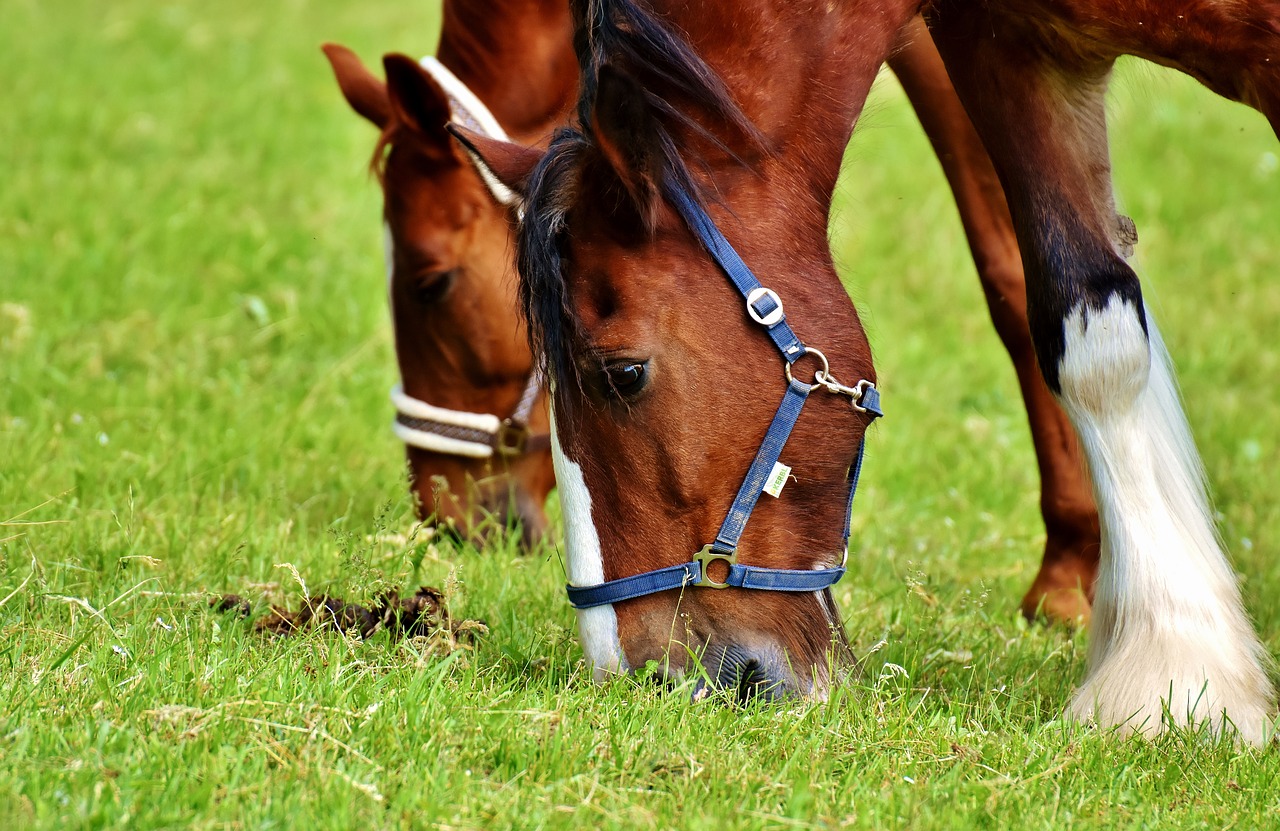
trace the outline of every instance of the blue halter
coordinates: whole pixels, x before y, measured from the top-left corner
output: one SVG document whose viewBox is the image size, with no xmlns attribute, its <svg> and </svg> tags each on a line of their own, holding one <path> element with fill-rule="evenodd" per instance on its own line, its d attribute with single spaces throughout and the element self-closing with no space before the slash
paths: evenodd
<svg viewBox="0 0 1280 831">
<path fill-rule="evenodd" d="M 844 566 L 816 570 L 791 570 L 742 565 L 737 562 L 737 544 L 811 392 L 818 387 L 850 397 L 854 410 L 882 417 L 879 394 L 872 382 L 860 381 L 853 387 L 846 387 L 832 377 L 826 358 L 820 351 L 805 347 L 786 321 L 780 296 L 762 285 L 704 210 L 681 186 L 671 185 L 667 196 L 745 301 L 749 317 L 764 328 L 785 360 L 786 392 L 714 542 L 703 547 L 690 562 L 588 586 L 565 586 L 572 607 L 582 609 L 611 604 L 650 594 L 693 586 L 722 589 L 727 587 L 790 592 L 816 592 L 831 587 L 845 574 Z M 812 385 L 792 378 L 791 366 L 805 355 L 815 356 L 823 364 Z M 846 554 L 851 509 L 863 460 L 862 444 L 849 471 L 845 526 Z M 726 563 L 729 572 L 722 582 L 712 578 L 707 569 L 715 560 Z"/>
</svg>

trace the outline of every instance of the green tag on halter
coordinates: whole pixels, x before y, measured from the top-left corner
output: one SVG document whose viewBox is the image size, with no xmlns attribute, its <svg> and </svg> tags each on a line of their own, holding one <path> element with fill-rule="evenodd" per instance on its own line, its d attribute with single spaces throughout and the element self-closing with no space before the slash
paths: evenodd
<svg viewBox="0 0 1280 831">
<path fill-rule="evenodd" d="M 776 498 L 779 496 L 791 473 L 791 467 L 776 461 L 771 472 L 766 481 L 763 490 L 766 493 Z"/>
</svg>

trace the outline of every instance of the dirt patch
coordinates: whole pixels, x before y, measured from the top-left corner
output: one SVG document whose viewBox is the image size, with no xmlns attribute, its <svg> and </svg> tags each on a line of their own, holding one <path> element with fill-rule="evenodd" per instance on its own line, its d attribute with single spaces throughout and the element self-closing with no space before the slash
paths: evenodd
<svg viewBox="0 0 1280 831">
<path fill-rule="evenodd" d="M 382 630 L 389 632 L 392 638 L 423 638 L 446 641 L 453 648 L 472 645 L 478 637 L 488 633 L 488 628 L 483 622 L 474 620 L 452 621 L 446 606 L 443 593 L 437 589 L 423 586 L 409 597 L 402 597 L 394 590 L 382 594 L 369 606 L 346 602 L 342 599 L 325 594 L 310 596 L 295 612 L 275 604 L 252 624 L 255 631 L 272 636 L 287 636 L 315 630 L 358 634 L 363 640 Z M 253 604 L 236 594 L 211 597 L 209 606 L 218 613 L 234 612 L 241 617 L 250 617 Z"/>
</svg>

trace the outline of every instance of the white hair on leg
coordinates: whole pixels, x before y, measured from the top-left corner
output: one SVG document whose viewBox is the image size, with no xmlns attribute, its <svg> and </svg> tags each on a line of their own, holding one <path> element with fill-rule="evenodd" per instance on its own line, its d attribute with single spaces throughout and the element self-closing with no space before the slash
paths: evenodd
<svg viewBox="0 0 1280 831">
<path fill-rule="evenodd" d="M 1241 595 L 1213 524 L 1203 470 L 1182 407 L 1171 362 L 1149 314 L 1147 340 L 1136 307 L 1116 295 L 1102 311 L 1079 305 L 1065 321 L 1065 349 L 1060 368 L 1061 400 L 1076 428 L 1087 457 L 1102 523 L 1102 556 L 1095 590 L 1088 674 L 1069 706 L 1069 715 L 1147 733 L 1160 732 L 1168 719 L 1179 725 L 1208 723 L 1216 735 L 1235 729 L 1247 742 L 1263 743 L 1272 728 L 1274 693 L 1264 669 L 1266 654 L 1244 612 Z"/>
<path fill-rule="evenodd" d="M 568 458 L 561 449 L 552 405 L 550 429 L 552 441 L 552 457 L 564 525 L 568 580 L 572 585 L 585 586 L 604 582 L 602 547 L 591 516 L 592 501 L 580 465 Z M 597 681 L 603 681 L 608 675 L 626 672 L 629 668 L 619 640 L 617 618 L 612 604 L 577 610 L 580 637 L 585 655 Z"/>
</svg>

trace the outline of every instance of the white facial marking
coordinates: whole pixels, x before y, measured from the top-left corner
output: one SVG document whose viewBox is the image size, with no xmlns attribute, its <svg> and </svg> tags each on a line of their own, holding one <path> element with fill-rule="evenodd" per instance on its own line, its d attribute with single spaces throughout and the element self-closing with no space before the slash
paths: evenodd
<svg viewBox="0 0 1280 831">
<path fill-rule="evenodd" d="M 1065 351 L 1060 367 L 1061 401 L 1076 428 L 1087 457 L 1102 524 L 1101 562 L 1095 590 L 1088 674 L 1069 707 L 1072 716 L 1144 732 L 1160 731 L 1164 706 L 1175 724 L 1210 722 L 1215 732 L 1228 732 L 1224 711 L 1244 739 L 1259 744 L 1271 728 L 1273 692 L 1262 666 L 1264 652 L 1244 612 L 1236 581 L 1216 534 L 1200 461 L 1183 410 L 1170 362 L 1151 315 L 1147 315 L 1149 343 L 1134 305 L 1115 296 L 1102 311 L 1079 305 L 1065 321 Z"/>
<path fill-rule="evenodd" d="M 582 586 L 598 584 L 604 581 L 601 543 L 591 517 L 591 499 L 580 465 L 567 458 L 561 448 L 552 406 L 550 430 L 552 441 L 552 456 L 564 525 L 568 578 L 571 585 Z M 629 668 L 619 640 L 616 616 L 612 604 L 593 608 L 576 610 L 583 649 L 596 681 L 603 681 L 608 675 L 626 672 Z"/>
</svg>

